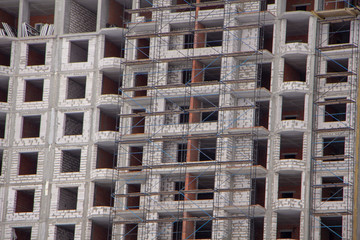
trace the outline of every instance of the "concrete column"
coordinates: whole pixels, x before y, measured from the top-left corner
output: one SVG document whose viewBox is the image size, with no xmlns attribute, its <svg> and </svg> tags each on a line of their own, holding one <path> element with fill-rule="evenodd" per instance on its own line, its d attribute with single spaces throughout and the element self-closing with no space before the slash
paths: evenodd
<svg viewBox="0 0 360 240">
<path fill-rule="evenodd" d="M 22 32 L 22 27 L 21 27 L 23 22 L 29 22 L 30 18 L 30 13 L 29 4 L 28 0 L 20 0 L 19 7 L 18 27 L 18 37 L 20 37 Z"/>
</svg>

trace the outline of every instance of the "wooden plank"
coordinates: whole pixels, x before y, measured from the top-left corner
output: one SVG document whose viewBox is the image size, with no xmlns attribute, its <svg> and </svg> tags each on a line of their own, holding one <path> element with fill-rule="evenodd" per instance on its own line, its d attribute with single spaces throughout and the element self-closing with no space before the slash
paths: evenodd
<svg viewBox="0 0 360 240">
<path fill-rule="evenodd" d="M 316 77 L 321 78 L 339 77 L 343 77 L 348 76 L 356 75 L 355 73 L 351 72 L 328 72 L 330 73 L 316 75 Z"/>
<path fill-rule="evenodd" d="M 357 48 L 358 46 L 354 44 L 342 44 L 340 45 L 336 44 L 338 45 L 319 47 L 318 50 L 323 51 L 327 51 L 342 50 L 346 49 Z"/>
<path fill-rule="evenodd" d="M 350 99 L 330 99 L 332 100 L 321 101 L 323 102 L 318 102 L 315 104 L 321 105 L 325 105 L 340 104 L 347 103 L 345 104 L 350 103 L 355 103 L 355 101 Z"/>
</svg>

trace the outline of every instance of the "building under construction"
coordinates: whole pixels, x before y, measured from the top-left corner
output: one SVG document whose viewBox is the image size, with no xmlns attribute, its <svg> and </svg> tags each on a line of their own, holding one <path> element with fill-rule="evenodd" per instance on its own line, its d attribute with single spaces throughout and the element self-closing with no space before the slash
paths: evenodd
<svg viewBox="0 0 360 240">
<path fill-rule="evenodd" d="M 305 239 L 320 240 L 356 239 L 360 234 L 358 169 L 360 104 L 358 100 L 360 8 L 358 1 L 321 0 L 18 0 L 0 0 L 0 239 L 24 240 L 47 239 L 138 240 L 233 239 L 267 240 L 274 239 Z"/>
</svg>

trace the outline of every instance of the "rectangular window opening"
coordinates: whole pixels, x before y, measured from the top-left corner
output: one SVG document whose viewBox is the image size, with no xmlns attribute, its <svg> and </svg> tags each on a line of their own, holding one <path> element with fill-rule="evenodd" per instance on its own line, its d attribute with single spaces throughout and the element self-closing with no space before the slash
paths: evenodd
<svg viewBox="0 0 360 240">
<path fill-rule="evenodd" d="M 22 137 L 23 138 L 35 138 L 39 137 L 40 132 L 41 116 L 24 116 L 23 118 Z"/>
<path fill-rule="evenodd" d="M 73 149 L 71 150 L 62 150 L 61 173 L 71 172 L 78 172 L 80 171 L 81 153 L 81 149 Z"/>
<path fill-rule="evenodd" d="M 75 235 L 75 225 L 56 225 L 56 240 L 69 239 L 74 239 Z"/>
<path fill-rule="evenodd" d="M 64 134 L 65 136 L 74 135 L 82 135 L 83 131 L 83 125 L 84 113 L 66 113 L 65 116 L 65 123 Z"/>
<path fill-rule="evenodd" d="M 70 48 L 69 63 L 86 62 L 88 61 L 88 56 L 89 40 L 85 40 L 81 41 L 70 41 Z"/>
<path fill-rule="evenodd" d="M 46 51 L 46 43 L 42 43 L 44 44 L 28 44 L 28 51 L 27 66 L 45 65 Z"/>
<path fill-rule="evenodd" d="M 58 210 L 76 210 L 77 208 L 78 189 L 77 187 L 71 187 L 67 188 L 60 188 L 59 191 Z"/>
<path fill-rule="evenodd" d="M 67 83 L 67 99 L 78 99 L 85 98 L 86 82 L 86 76 L 78 76 L 74 77 L 69 77 Z"/>
<path fill-rule="evenodd" d="M 25 212 L 33 212 L 34 202 L 35 191 L 34 189 L 30 189 L 28 190 L 17 190 L 16 193 L 16 202 L 15 211 L 16 213 Z"/>
<path fill-rule="evenodd" d="M 43 99 L 43 92 L 44 80 L 42 79 L 38 79 L 40 80 L 25 80 L 25 102 L 42 101 Z"/>
<path fill-rule="evenodd" d="M 321 201 L 343 201 L 343 190 L 344 184 L 343 177 L 341 176 L 334 176 L 330 177 L 322 177 L 322 185 L 323 183 L 322 190 L 322 194 Z"/>
<path fill-rule="evenodd" d="M 38 159 L 38 152 L 34 152 L 30 153 L 20 153 L 19 156 L 19 170 L 18 174 L 21 175 L 33 175 L 37 173 Z"/>
</svg>

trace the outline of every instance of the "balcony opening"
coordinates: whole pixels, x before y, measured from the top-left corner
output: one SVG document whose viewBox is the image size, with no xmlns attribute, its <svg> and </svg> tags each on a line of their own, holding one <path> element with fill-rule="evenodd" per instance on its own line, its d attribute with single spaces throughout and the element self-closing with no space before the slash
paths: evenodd
<svg viewBox="0 0 360 240">
<path fill-rule="evenodd" d="M 25 80 L 25 97 L 24 101 L 27 102 L 42 101 L 43 99 L 43 92 L 44 80 L 42 79 L 39 79 L 35 80 Z"/>
<path fill-rule="evenodd" d="M 138 238 L 138 224 L 126 224 L 125 227 L 125 235 L 124 240 L 137 240 Z"/>
<path fill-rule="evenodd" d="M 219 32 L 208 32 L 206 35 L 206 47 L 213 47 L 222 46 L 223 38 L 223 32 L 221 31 Z"/>
<path fill-rule="evenodd" d="M 314 0 L 301 0 L 299 1 L 287 1 L 286 4 L 286 11 L 310 11 L 314 10 Z"/>
<path fill-rule="evenodd" d="M 17 190 L 16 193 L 16 200 L 15 213 L 26 212 L 33 212 L 34 202 L 35 190 L 33 189 L 29 190 Z"/>
<path fill-rule="evenodd" d="M 198 193 L 197 194 L 197 200 L 200 200 L 213 199 L 214 195 L 213 193 L 215 184 L 215 177 L 213 176 L 201 176 L 199 177 L 198 178 L 197 185 L 197 189 L 201 190 L 205 190 L 208 192 Z"/>
<path fill-rule="evenodd" d="M 64 134 L 65 136 L 76 135 L 82 135 L 83 129 L 83 123 L 84 113 L 66 113 L 65 116 L 65 123 Z"/>
<path fill-rule="evenodd" d="M 255 140 L 254 143 L 254 165 L 259 165 L 265 168 L 267 167 L 267 148 L 268 142 L 265 138 L 264 140 Z"/>
<path fill-rule="evenodd" d="M 346 121 L 346 109 L 347 111 L 346 103 L 340 103 L 336 104 L 326 104 L 325 107 L 325 122 L 331 122 L 342 121 Z M 342 100 L 338 98 L 336 99 L 326 99 L 325 102 L 327 101 Z"/>
<path fill-rule="evenodd" d="M 302 19 L 302 21 L 296 20 L 287 20 L 286 33 L 286 38 L 285 43 L 308 43 L 308 40 L 309 20 L 307 17 L 306 19 Z"/>
<path fill-rule="evenodd" d="M 194 34 L 188 34 L 184 35 L 184 44 L 183 48 L 186 49 L 190 49 L 194 48 Z"/>
<path fill-rule="evenodd" d="M 0 138 L 3 139 L 5 138 L 6 122 L 6 113 L 0 112 Z"/>
<path fill-rule="evenodd" d="M 150 38 L 143 38 L 141 39 L 137 39 L 136 55 L 136 59 L 149 59 L 150 55 Z"/>
<path fill-rule="evenodd" d="M 73 149 L 71 150 L 62 150 L 61 173 L 73 172 L 78 172 L 80 171 L 81 155 L 81 149 Z"/>
<path fill-rule="evenodd" d="M 182 240 L 182 234 L 183 230 L 182 225 L 183 227 L 183 221 L 176 221 L 172 223 L 172 240 Z"/>
<path fill-rule="evenodd" d="M 108 222 L 100 220 L 99 221 L 93 220 L 92 219 L 91 230 L 91 240 L 100 240 L 102 239 L 107 240 L 111 239 L 112 233 L 112 224 Z"/>
<path fill-rule="evenodd" d="M 255 229 L 252 231 L 250 231 L 251 237 L 250 235 L 250 239 L 257 240 L 263 240 L 264 228 L 264 217 L 255 217 L 251 222 L 251 229 Z"/>
<path fill-rule="evenodd" d="M 204 74 L 203 74 L 204 76 L 203 81 L 220 81 L 221 79 L 221 64 L 213 64 L 210 66 L 208 66 L 203 70 Z"/>
<path fill-rule="evenodd" d="M 29 153 L 20 153 L 19 156 L 19 170 L 18 174 L 21 175 L 33 175 L 37 173 L 38 157 L 38 152 L 33 152 Z"/>
<path fill-rule="evenodd" d="M 179 143 L 181 144 L 177 144 L 177 162 L 186 162 L 187 154 L 187 143 Z"/>
<path fill-rule="evenodd" d="M 343 201 L 343 190 L 344 184 L 343 177 L 341 176 L 333 176 L 329 177 L 322 177 L 322 186 L 321 201 L 326 201 L 324 202 L 333 201 Z"/>
<path fill-rule="evenodd" d="M 195 224 L 195 239 L 211 239 L 212 233 L 212 222 L 211 220 L 209 221 L 196 221 Z"/>
<path fill-rule="evenodd" d="M 188 8 L 184 8 L 171 10 L 171 12 L 184 12 L 194 10 L 195 12 L 195 6 L 191 5 L 192 4 L 196 3 L 196 1 L 194 0 L 172 0 L 171 3 L 172 3 L 171 6 L 181 5 L 184 6 L 189 6 Z"/>
<path fill-rule="evenodd" d="M 104 72 L 103 71 L 102 80 L 102 87 L 101 94 L 104 95 L 110 94 L 119 95 L 117 94 L 121 95 L 122 93 L 118 88 L 122 86 L 122 77 L 120 73 Z"/>
<path fill-rule="evenodd" d="M 31 237 L 32 227 L 17 227 L 12 229 L 13 230 L 12 235 L 13 233 L 13 236 L 12 240 L 31 240 Z M 16 238 L 13 237 L 15 237 L 16 235 Z"/>
<path fill-rule="evenodd" d="M 266 1 L 261 1 L 260 4 L 260 9 L 261 11 L 265 11 L 268 10 L 268 5 L 271 4 L 275 4 L 275 0 L 268 0 Z"/>
<path fill-rule="evenodd" d="M 28 44 L 28 51 L 27 66 L 45 65 L 46 53 L 46 43 L 41 43 L 39 44 Z"/>
<path fill-rule="evenodd" d="M 93 1 L 79 0 L 74 0 L 66 2 L 68 11 L 65 11 L 65 19 L 67 19 L 65 26 L 65 33 L 74 33 L 95 32 L 96 30 L 97 14 L 97 10 L 98 0 Z"/>
<path fill-rule="evenodd" d="M 82 76 L 78 77 L 69 77 L 67 83 L 68 81 L 67 88 L 67 99 L 80 99 L 85 98 L 86 82 L 86 76 Z"/>
<path fill-rule="evenodd" d="M 347 82 L 348 80 L 348 75 L 347 77 L 348 72 L 350 72 L 348 68 L 348 59 L 336 59 L 332 60 L 328 60 L 327 63 L 327 73 L 325 74 L 331 75 L 335 75 L 333 76 L 328 76 L 326 79 L 326 83 L 334 83 Z"/>
<path fill-rule="evenodd" d="M 39 137 L 40 131 L 41 116 L 24 116 L 23 118 L 22 137 L 23 138 L 35 138 Z"/>
<path fill-rule="evenodd" d="M 118 112 L 119 111 L 115 108 L 116 109 L 106 108 L 100 108 L 99 130 L 100 131 L 117 131 L 118 129 L 119 122 L 119 118 L 117 118 Z"/>
<path fill-rule="evenodd" d="M 285 173 L 285 172 L 279 174 L 278 191 L 278 197 L 279 199 L 286 198 L 301 199 L 301 187 L 302 177 L 300 172 L 290 173 Z"/>
<path fill-rule="evenodd" d="M 138 117 L 133 117 L 132 119 L 131 130 L 131 134 L 145 133 L 145 118 L 144 116 L 140 116 Z M 143 113 L 146 111 L 142 109 L 137 109 L 133 110 L 133 113 Z"/>
<path fill-rule="evenodd" d="M 46 3 L 40 3 L 36 1 L 30 0 L 29 5 L 28 11 L 25 15 L 29 14 L 29 19 L 22 23 L 22 37 L 35 36 L 46 36 L 54 34 L 54 20 L 55 0 L 44 2 Z"/>
<path fill-rule="evenodd" d="M 148 73 L 135 73 L 135 87 L 144 87 L 148 85 Z M 147 90 L 138 90 L 134 92 L 134 97 L 140 97 L 147 96 Z"/>
<path fill-rule="evenodd" d="M 300 212 L 294 211 L 289 211 L 289 213 L 277 213 L 277 239 L 300 239 Z"/>
<path fill-rule="evenodd" d="M 132 4 L 133 3 L 119 0 L 109 0 L 109 7 L 106 24 L 106 28 L 113 28 L 117 27 L 122 28 L 126 28 L 126 26 L 131 20 L 131 14 L 125 12 L 125 9 L 132 9 Z"/>
<path fill-rule="evenodd" d="M 211 161 L 216 160 L 216 153 L 217 139 L 215 138 L 211 139 L 201 139 L 199 145 L 199 161 Z"/>
<path fill-rule="evenodd" d="M 6 102 L 4 103 L 8 102 L 9 83 L 9 77 L 4 76 L 0 76 L 0 102 Z"/>
<path fill-rule="evenodd" d="M 0 44 L 0 65 L 4 66 L 9 67 L 11 63 L 11 43 L 3 43 L 5 44 Z M 1 29 L 1 24 L 0 27 L 0 36 L 4 36 L 1 34 L 3 29 Z M 0 10 L 0 16 L 1 14 L 1 8 Z M 1 22 L 1 16 L 0 18 L 0 24 Z"/>
<path fill-rule="evenodd" d="M 260 88 L 264 88 L 270 91 L 271 81 L 271 63 L 266 63 L 262 64 L 258 64 L 258 74 L 260 78 L 258 82 L 257 83 L 257 87 Z"/>
<path fill-rule="evenodd" d="M 55 240 L 71 239 L 75 239 L 75 225 L 71 224 L 72 225 L 56 225 L 56 236 Z"/>
<path fill-rule="evenodd" d="M 261 126 L 267 129 L 268 128 L 269 116 L 269 102 L 267 101 L 263 101 L 261 102 L 257 102 L 257 107 L 255 111 L 255 126 Z"/>
<path fill-rule="evenodd" d="M 111 184 L 105 183 L 97 183 L 96 181 L 94 188 L 94 200 L 93 205 L 94 207 L 99 206 L 106 206 L 113 207 L 113 200 L 114 186 L 110 183 Z"/>
<path fill-rule="evenodd" d="M 109 145 L 103 144 L 104 145 L 100 144 L 97 147 L 97 154 L 96 165 L 96 169 L 111 169 L 115 167 L 113 166 L 117 166 L 117 155 L 116 148 L 114 145 L 114 144 Z"/>
<path fill-rule="evenodd" d="M 302 160 L 303 146 L 303 133 L 297 132 L 293 132 L 289 133 L 285 133 L 281 134 L 280 147 L 280 159 L 293 159 Z"/>
<path fill-rule="evenodd" d="M 286 82 L 298 81 L 299 82 L 306 82 L 306 73 L 307 61 L 306 56 L 301 56 L 294 58 L 289 58 L 291 57 L 284 58 L 284 70 L 283 81 Z"/>
<path fill-rule="evenodd" d="M 175 186 L 174 190 L 180 192 L 178 194 L 174 194 L 174 201 L 183 201 L 184 199 L 184 193 L 182 193 L 179 191 L 184 191 L 185 189 L 185 182 L 183 181 L 176 181 L 178 182 L 174 182 Z"/>
<path fill-rule="evenodd" d="M 114 38 L 105 37 L 104 57 L 105 58 L 111 58 L 113 57 L 118 58 L 122 58 L 124 57 L 124 53 L 123 42 Z M 115 0 L 111 0 L 113 1 Z"/>
<path fill-rule="evenodd" d="M 333 10 L 337 9 L 350 8 L 357 4 L 356 3 L 352 3 L 355 1 L 349 0 L 335 0 L 337 1 L 331 0 L 324 0 L 323 3 L 324 10 Z"/>
<path fill-rule="evenodd" d="M 268 50 L 271 54 L 272 53 L 273 47 L 273 33 L 274 33 L 273 29 L 273 25 L 269 25 L 261 28 L 261 31 L 260 36 L 263 35 L 264 39 L 260 46 L 259 46 L 260 48 Z"/>
<path fill-rule="evenodd" d="M 152 11 L 143 11 L 139 13 L 139 16 L 141 16 L 145 18 L 145 22 L 149 22 L 152 21 Z M 140 0 L 140 8 L 149 8 L 153 7 L 153 1 L 151 0 Z"/>
<path fill-rule="evenodd" d="M 88 60 L 88 54 L 89 40 L 80 40 L 82 41 L 77 40 L 75 41 L 69 41 L 70 47 L 69 63 L 87 62 Z"/>
<path fill-rule="evenodd" d="M 343 239 L 342 234 L 342 226 L 343 228 L 342 220 L 342 216 L 330 216 L 328 217 L 320 217 L 321 238 L 321 240 L 341 240 Z"/>
<path fill-rule="evenodd" d="M 59 188 L 59 195 L 58 206 L 58 210 L 76 210 L 77 208 L 78 189 L 77 187 L 69 187 L 67 188 Z"/>
<path fill-rule="evenodd" d="M 19 1 L 15 1 L 5 2 L 3 1 L 0 5 L 0 24 L 0 35 L 3 36 L 16 37 L 17 35 L 17 28 L 19 9 Z"/>
<path fill-rule="evenodd" d="M 327 158 L 325 159 L 323 160 L 325 161 L 342 161 L 344 160 L 345 146 L 345 137 L 337 137 L 333 138 L 329 137 L 331 138 L 323 138 L 323 156 Z"/>
<path fill-rule="evenodd" d="M 129 149 L 130 153 L 129 151 L 130 158 L 129 156 L 129 166 L 132 167 L 141 167 L 143 162 L 143 146 L 131 146 Z M 131 171 L 138 171 L 142 169 L 140 169 L 135 169 Z"/>
<path fill-rule="evenodd" d="M 254 189 L 255 195 L 252 195 L 252 200 L 251 198 L 252 204 L 259 205 L 264 207 L 265 205 L 265 197 L 266 179 L 264 178 L 258 178 L 252 180 L 252 188 Z"/>
<path fill-rule="evenodd" d="M 282 120 L 299 120 L 303 121 L 304 119 L 305 94 L 290 93 L 292 94 L 289 96 L 287 95 L 282 97 Z"/>
<path fill-rule="evenodd" d="M 127 184 L 127 193 L 131 195 L 133 193 L 136 195 L 134 196 L 130 196 L 126 198 L 126 209 L 139 209 L 140 205 L 140 196 L 136 196 L 137 193 L 140 193 L 141 189 L 141 185 L 139 184 Z"/>
</svg>

